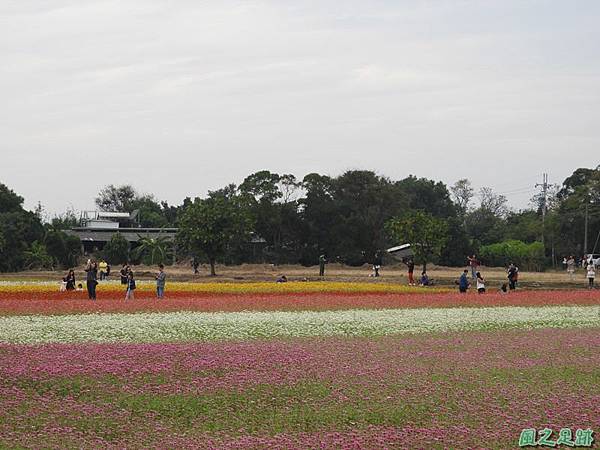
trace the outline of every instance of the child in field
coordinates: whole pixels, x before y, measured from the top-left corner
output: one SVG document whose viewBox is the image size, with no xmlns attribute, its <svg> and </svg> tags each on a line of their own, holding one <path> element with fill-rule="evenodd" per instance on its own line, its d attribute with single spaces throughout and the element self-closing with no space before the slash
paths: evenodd
<svg viewBox="0 0 600 450">
<path fill-rule="evenodd" d="M 588 263 L 587 272 L 588 283 L 589 289 L 593 289 L 594 288 L 594 284 L 596 272 L 595 271 L 595 267 L 593 263 L 589 264 Z"/>
<path fill-rule="evenodd" d="M 476 272 L 476 276 L 477 290 L 479 294 L 483 294 L 486 292 L 485 285 L 485 281 L 480 272 Z"/>
<path fill-rule="evenodd" d="M 126 293 L 125 300 L 132 299 L 133 301 L 134 297 L 134 292 L 136 288 L 136 285 L 134 277 L 134 274 L 131 270 L 128 274 L 127 283 L 127 288 Z"/>
</svg>

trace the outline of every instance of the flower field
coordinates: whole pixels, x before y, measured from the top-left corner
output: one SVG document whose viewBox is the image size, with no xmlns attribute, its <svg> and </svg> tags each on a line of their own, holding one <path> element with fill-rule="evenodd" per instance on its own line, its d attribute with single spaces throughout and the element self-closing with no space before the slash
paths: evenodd
<svg viewBox="0 0 600 450">
<path fill-rule="evenodd" d="M 1 283 L 0 288 L 0 448 L 348 448 L 518 448 L 521 429 L 555 429 L 555 441 L 561 428 L 600 430 L 600 295 L 599 291 L 548 292 L 543 291 L 477 295 L 373 283 L 342 285 L 338 283 L 290 283 L 286 286 L 263 283 L 168 284 L 165 300 L 152 299 L 152 285 L 143 283 L 137 299 L 125 302 L 118 284 L 100 284 L 96 303 L 85 299 L 85 292 L 59 293 L 52 283 Z"/>
</svg>

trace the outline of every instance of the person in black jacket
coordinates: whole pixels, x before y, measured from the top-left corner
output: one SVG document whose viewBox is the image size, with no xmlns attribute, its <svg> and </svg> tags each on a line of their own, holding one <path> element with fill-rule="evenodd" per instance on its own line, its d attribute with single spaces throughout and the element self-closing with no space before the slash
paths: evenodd
<svg viewBox="0 0 600 450">
<path fill-rule="evenodd" d="M 63 279 L 63 280 L 66 284 L 65 288 L 66 288 L 67 291 L 71 291 L 75 290 L 76 286 L 76 281 L 74 271 L 73 269 L 70 269 L 68 273 Z"/>
<path fill-rule="evenodd" d="M 127 288 L 125 298 L 125 300 L 134 299 L 134 292 L 136 288 L 136 284 L 133 271 L 129 271 L 127 281 Z"/>
<path fill-rule="evenodd" d="M 86 282 L 88 294 L 88 298 L 91 300 L 96 300 L 96 287 L 98 283 L 97 278 L 98 267 L 95 261 L 88 260 L 88 263 L 85 269 L 86 275 Z"/>
<path fill-rule="evenodd" d="M 511 262 L 507 271 L 507 276 L 509 283 L 509 290 L 515 290 L 516 288 L 518 277 L 518 268 L 512 263 Z"/>
<path fill-rule="evenodd" d="M 124 264 L 123 264 L 122 268 L 121 268 L 119 273 L 120 273 L 121 284 L 123 285 L 127 285 L 128 279 L 128 274 L 130 270 L 128 265 Z"/>
</svg>

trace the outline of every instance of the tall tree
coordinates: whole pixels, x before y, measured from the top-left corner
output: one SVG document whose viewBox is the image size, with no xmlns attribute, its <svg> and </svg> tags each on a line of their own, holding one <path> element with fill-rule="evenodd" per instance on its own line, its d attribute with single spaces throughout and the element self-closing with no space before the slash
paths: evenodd
<svg viewBox="0 0 600 450">
<path fill-rule="evenodd" d="M 0 229 L 2 236 L 0 250 L 0 271 L 17 271 L 23 269 L 27 263 L 27 259 L 26 252 L 30 251 L 33 242 L 42 243 L 44 236 L 44 229 L 39 219 L 34 213 L 24 210 L 22 206 L 23 198 L 16 194 L 5 185 L 0 182 Z"/>
<path fill-rule="evenodd" d="M 217 260 L 225 255 L 228 247 L 233 244 L 241 238 L 248 238 L 251 230 L 251 220 L 239 197 L 226 192 L 215 192 L 205 199 L 197 199 L 187 207 L 182 216 L 177 239 L 182 246 L 191 252 L 204 254 L 207 258 L 211 268 L 211 276 L 216 275 L 215 266 Z"/>
<path fill-rule="evenodd" d="M 437 218 L 430 214 L 422 211 L 411 211 L 400 217 L 389 220 L 386 224 L 386 228 L 391 237 L 397 242 L 410 243 L 414 249 L 415 253 L 416 261 L 422 263 L 424 272 L 427 267 L 427 262 L 439 256 L 443 247 L 446 243 L 448 238 L 448 225 L 443 219 Z"/>
<path fill-rule="evenodd" d="M 486 187 L 482 187 L 479 192 L 480 196 L 480 209 L 490 213 L 495 216 L 501 218 L 506 217 L 509 211 L 507 204 L 508 203 L 507 198 L 503 195 L 495 193 L 492 188 Z"/>
<path fill-rule="evenodd" d="M 132 203 L 137 196 L 135 189 L 130 185 L 115 186 L 111 184 L 102 189 L 95 201 L 95 202 L 99 209 L 103 211 L 122 212 L 127 212 L 129 213 L 133 211 Z"/>
<path fill-rule="evenodd" d="M 115 265 L 125 263 L 129 261 L 130 245 L 129 243 L 121 233 L 118 232 L 113 234 L 109 242 L 103 247 L 102 253 L 103 257 L 110 263 Z"/>
<path fill-rule="evenodd" d="M 454 201 L 458 208 L 459 213 L 463 216 L 469 211 L 470 203 L 474 196 L 474 190 L 471 183 L 468 179 L 460 179 L 450 188 Z"/>
</svg>

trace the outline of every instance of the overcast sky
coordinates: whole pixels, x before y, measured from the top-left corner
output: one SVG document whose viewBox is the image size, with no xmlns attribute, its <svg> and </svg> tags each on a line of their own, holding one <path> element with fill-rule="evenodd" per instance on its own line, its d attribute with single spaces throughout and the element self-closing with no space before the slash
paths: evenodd
<svg viewBox="0 0 600 450">
<path fill-rule="evenodd" d="M 595 167 L 600 161 L 600 0 L 397 1 L 327 0 L 232 1 L 168 0 L 1 0 L 0 5 L 0 180 L 24 197 L 30 209 L 40 200 L 51 214 L 70 208 L 92 209 L 94 196 L 104 185 L 130 183 L 140 191 L 177 205 L 187 196 L 200 196 L 260 169 L 303 176 L 311 172 L 337 175 L 348 169 L 371 169 L 397 180 L 412 174 L 451 183 L 466 176 L 478 187 L 486 185 L 506 194 L 514 208 L 525 206 L 545 170 L 553 182 L 560 182 L 577 167 Z"/>
</svg>

